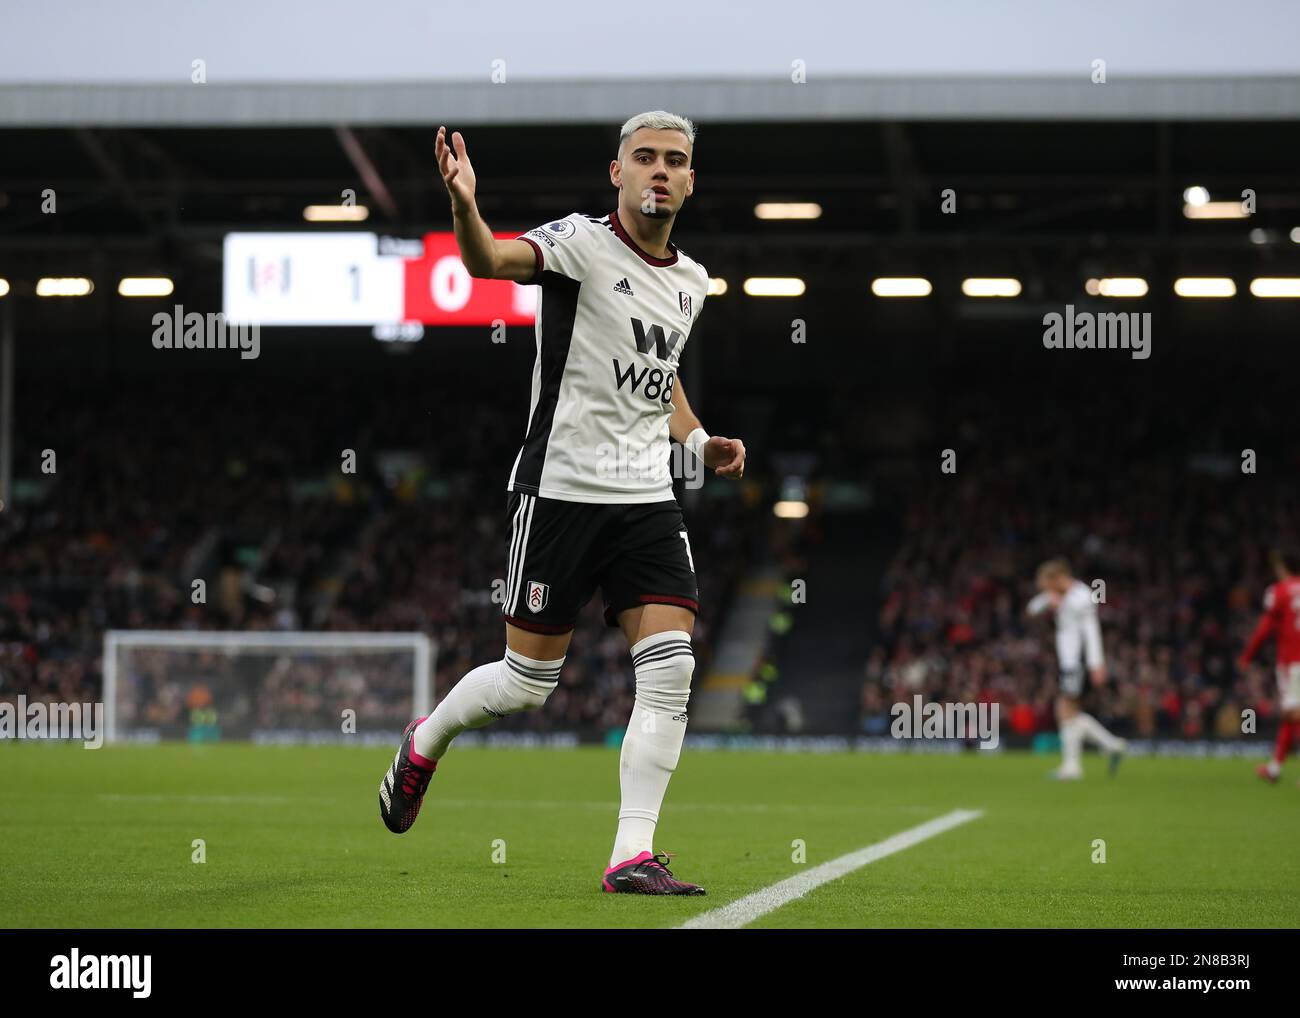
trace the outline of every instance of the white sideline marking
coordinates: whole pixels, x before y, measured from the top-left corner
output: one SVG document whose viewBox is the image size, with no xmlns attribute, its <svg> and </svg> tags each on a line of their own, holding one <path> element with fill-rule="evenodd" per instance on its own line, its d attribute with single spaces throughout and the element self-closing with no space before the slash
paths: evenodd
<svg viewBox="0 0 1300 1018">
<path fill-rule="evenodd" d="M 956 810 L 901 832 L 881 841 L 821 864 L 805 872 L 781 881 L 720 908 L 698 915 L 676 928 L 683 929 L 737 929 L 786 904 L 801 897 L 821 885 L 844 876 L 866 865 L 906 849 L 932 837 L 982 816 L 983 810 Z"/>
<path fill-rule="evenodd" d="M 439 798 L 427 800 L 437 806 L 476 808 L 486 806 L 517 808 L 558 809 L 566 808 L 607 812 L 617 812 L 621 804 L 617 799 L 605 800 L 504 799 L 494 798 Z M 672 811 L 739 812 L 751 812 L 764 813 L 777 811 L 851 813 L 860 815 L 863 807 L 859 805 L 810 805 L 791 803 L 753 803 L 675 802 L 671 806 Z M 917 807 L 894 807 L 898 812 L 915 812 Z"/>
<path fill-rule="evenodd" d="M 205 803 L 244 805 L 271 805 L 286 804 L 307 798 L 314 801 L 323 798 L 318 796 L 292 798 L 283 796 L 232 794 L 162 794 L 140 793 L 105 793 L 98 796 L 101 801 L 142 802 L 172 802 Z"/>
</svg>

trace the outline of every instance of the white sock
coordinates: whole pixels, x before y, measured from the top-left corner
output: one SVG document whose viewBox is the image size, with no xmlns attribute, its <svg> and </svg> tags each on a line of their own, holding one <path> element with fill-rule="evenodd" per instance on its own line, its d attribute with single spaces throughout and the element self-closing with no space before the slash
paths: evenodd
<svg viewBox="0 0 1300 1018">
<path fill-rule="evenodd" d="M 653 848 L 653 837 L 666 789 L 679 759 L 687 724 L 686 710 L 695 660 L 687 631 L 669 631 L 646 637 L 631 647 L 636 676 L 636 696 L 631 718 L 622 746 L 620 761 L 621 802 L 618 827 L 609 866 L 616 865 Z"/>
<path fill-rule="evenodd" d="M 1083 730 L 1079 723 L 1079 715 L 1061 722 L 1059 726 L 1059 731 L 1063 754 L 1062 771 L 1069 773 L 1081 771 L 1081 750 L 1083 735 Z"/>
<path fill-rule="evenodd" d="M 1081 713 L 1076 716 L 1076 720 L 1085 739 L 1090 738 L 1106 751 L 1111 752 L 1117 751 L 1122 746 L 1122 741 L 1111 733 L 1092 716 L 1086 713 Z"/>
<path fill-rule="evenodd" d="M 434 762 L 442 758 L 454 737 L 466 729 L 483 727 L 500 717 L 541 707 L 550 693 L 555 689 L 564 657 L 550 661 L 540 661 L 526 657 L 507 648 L 503 659 L 476 667 L 461 678 L 414 733 L 413 750 L 419 755 Z"/>
</svg>

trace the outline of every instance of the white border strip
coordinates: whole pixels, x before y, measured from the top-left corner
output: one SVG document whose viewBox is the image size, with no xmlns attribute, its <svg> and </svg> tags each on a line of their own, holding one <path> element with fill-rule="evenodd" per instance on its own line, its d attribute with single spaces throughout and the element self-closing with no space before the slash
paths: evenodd
<svg viewBox="0 0 1300 1018">
<path fill-rule="evenodd" d="M 821 885 L 844 876 L 862 867 L 913 846 L 923 841 L 982 816 L 983 810 L 957 810 L 894 835 L 882 841 L 821 864 L 808 871 L 786 879 L 720 908 L 703 913 L 682 924 L 678 929 L 737 929 L 805 895 Z"/>
</svg>

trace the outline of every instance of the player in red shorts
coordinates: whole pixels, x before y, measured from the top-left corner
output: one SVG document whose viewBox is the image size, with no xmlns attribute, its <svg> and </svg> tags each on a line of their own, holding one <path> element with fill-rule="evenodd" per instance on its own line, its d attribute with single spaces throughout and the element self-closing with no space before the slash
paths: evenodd
<svg viewBox="0 0 1300 1018">
<path fill-rule="evenodd" d="M 1245 669 L 1263 642 L 1270 636 L 1276 636 L 1276 670 L 1281 708 L 1278 733 L 1273 760 L 1256 768 L 1260 777 L 1270 782 L 1277 782 L 1283 764 L 1294 741 L 1300 738 L 1300 552 L 1293 550 L 1271 552 L 1270 560 L 1278 580 L 1265 592 L 1264 612 L 1238 662 L 1239 668 Z"/>
</svg>

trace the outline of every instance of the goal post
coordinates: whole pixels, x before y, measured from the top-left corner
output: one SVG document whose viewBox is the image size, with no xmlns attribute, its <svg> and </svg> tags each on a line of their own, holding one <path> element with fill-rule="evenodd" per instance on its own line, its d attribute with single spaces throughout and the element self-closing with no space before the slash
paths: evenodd
<svg viewBox="0 0 1300 1018">
<path fill-rule="evenodd" d="M 107 741 L 154 741 L 176 738 L 197 742 L 237 739 L 277 743 L 318 742 L 390 743 L 411 718 L 430 713 L 437 646 L 426 634 L 415 632 L 111 630 L 104 633 L 102 667 Z"/>
</svg>

